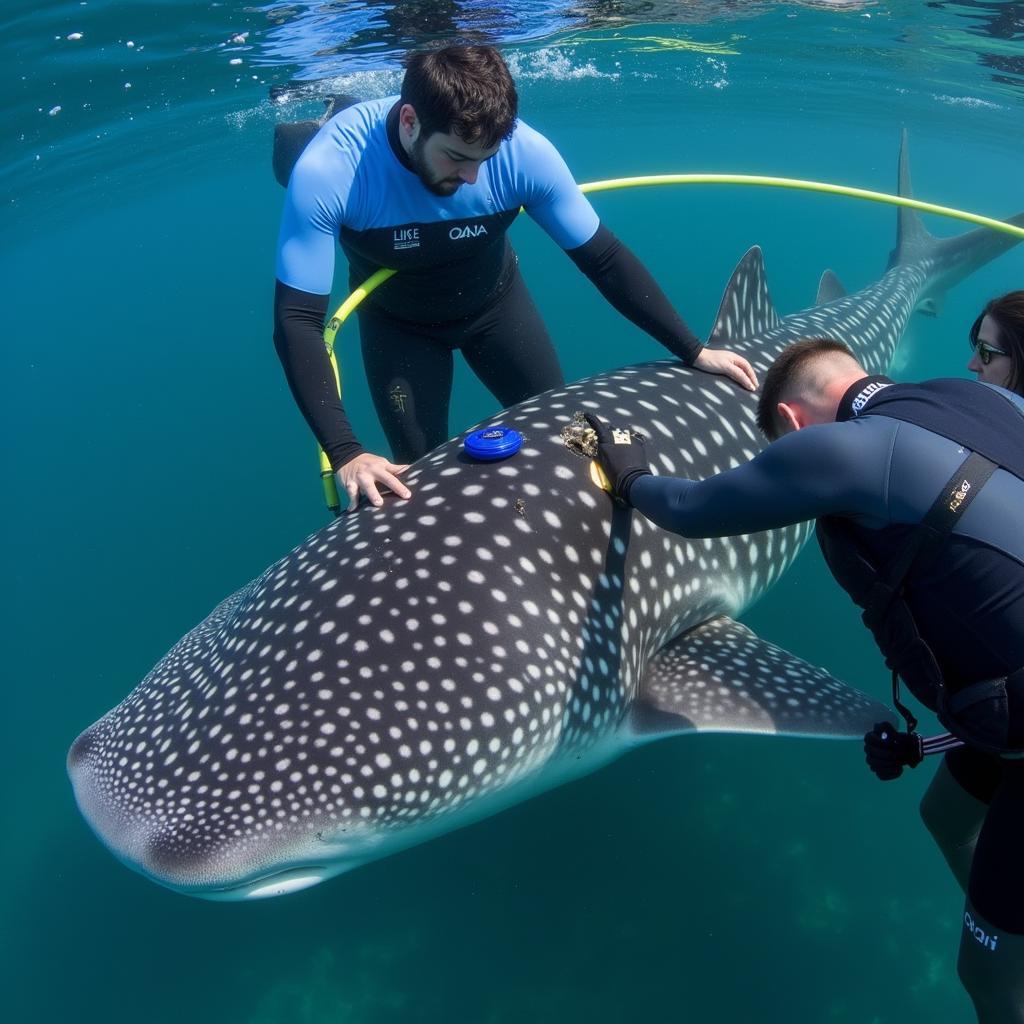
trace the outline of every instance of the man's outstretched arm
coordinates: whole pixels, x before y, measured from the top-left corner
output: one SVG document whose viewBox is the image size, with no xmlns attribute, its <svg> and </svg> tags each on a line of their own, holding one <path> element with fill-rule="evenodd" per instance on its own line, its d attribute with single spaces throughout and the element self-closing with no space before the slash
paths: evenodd
<svg viewBox="0 0 1024 1024">
<path fill-rule="evenodd" d="M 676 311 L 651 274 L 636 256 L 606 226 L 600 225 L 590 241 L 566 252 L 585 275 L 592 281 L 609 303 L 634 324 L 654 338 L 685 363 L 710 372 L 725 374 L 750 390 L 756 389 L 757 381 L 753 369 L 744 357 L 726 351 L 706 348 Z"/>
<path fill-rule="evenodd" d="M 640 476 L 630 488 L 628 500 L 636 509 L 664 529 L 690 537 L 714 537 L 756 532 L 840 513 L 888 519 L 885 482 L 888 477 L 892 426 L 883 424 L 882 429 L 865 431 L 866 424 L 840 423 L 810 427 L 788 435 L 770 445 L 748 463 L 700 481 L 650 475 Z"/>
<path fill-rule="evenodd" d="M 344 218 L 343 202 L 331 176 L 331 168 L 323 153 L 307 149 L 293 170 L 284 206 L 278 244 L 274 315 L 274 343 L 296 403 L 327 456 L 349 498 L 349 507 L 356 507 L 361 492 L 375 505 L 383 504 L 378 489 L 386 486 L 405 499 L 411 492 L 396 478 L 406 467 L 393 464 L 384 458 L 364 451 L 355 436 L 341 402 L 322 336 L 334 271 L 334 252 L 337 231 Z"/>
<path fill-rule="evenodd" d="M 365 451 L 357 439 L 343 407 L 323 338 L 324 325 L 329 296 L 317 295 L 292 288 L 278 281 L 275 288 L 274 342 L 295 401 L 330 462 L 348 496 L 350 507 L 357 505 L 359 493 L 364 493 L 373 505 L 381 505 L 379 487 L 388 487 L 401 497 L 408 498 L 411 492 L 396 478 L 407 468 Z"/>
<path fill-rule="evenodd" d="M 631 251 L 601 224 L 595 211 L 576 183 L 564 160 L 552 144 L 538 133 L 527 129 L 522 138 L 524 173 L 530 184 L 522 201 L 528 213 L 573 260 L 613 307 L 685 362 L 707 372 L 725 374 L 750 390 L 757 389 L 757 379 L 746 358 L 725 350 L 705 348 L 674 309 L 649 272 Z"/>
<path fill-rule="evenodd" d="M 363 451 L 352 429 L 339 396 L 333 372 L 323 338 L 324 327 L 329 295 L 316 295 L 293 288 L 278 281 L 275 289 L 274 312 L 274 343 L 295 401 L 313 433 L 336 470 Z"/>
</svg>

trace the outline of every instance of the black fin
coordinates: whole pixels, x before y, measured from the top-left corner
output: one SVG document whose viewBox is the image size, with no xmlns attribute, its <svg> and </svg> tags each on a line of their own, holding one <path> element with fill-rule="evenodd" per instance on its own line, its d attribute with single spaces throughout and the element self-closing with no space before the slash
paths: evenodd
<svg viewBox="0 0 1024 1024">
<path fill-rule="evenodd" d="M 275 178 L 282 187 L 287 187 L 291 173 L 300 155 L 325 122 L 336 114 L 359 101 L 356 97 L 344 94 L 336 96 L 332 95 L 324 99 L 325 112 L 321 119 L 275 124 L 272 157 L 272 167 Z"/>
<path fill-rule="evenodd" d="M 272 165 L 275 178 L 281 186 L 287 188 L 291 173 L 300 155 L 321 127 L 320 121 L 310 120 L 291 123 L 282 123 L 275 125 L 272 156 Z"/>
</svg>

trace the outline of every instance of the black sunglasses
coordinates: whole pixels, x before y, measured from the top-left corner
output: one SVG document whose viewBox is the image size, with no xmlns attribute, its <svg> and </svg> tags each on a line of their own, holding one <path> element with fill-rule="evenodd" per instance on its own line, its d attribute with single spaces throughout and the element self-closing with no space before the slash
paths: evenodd
<svg viewBox="0 0 1024 1024">
<path fill-rule="evenodd" d="M 972 336 L 969 339 L 972 350 L 976 350 L 983 365 L 989 365 L 993 355 L 1009 356 L 1007 351 L 991 345 L 986 342 L 979 342 L 976 337 Z"/>
</svg>

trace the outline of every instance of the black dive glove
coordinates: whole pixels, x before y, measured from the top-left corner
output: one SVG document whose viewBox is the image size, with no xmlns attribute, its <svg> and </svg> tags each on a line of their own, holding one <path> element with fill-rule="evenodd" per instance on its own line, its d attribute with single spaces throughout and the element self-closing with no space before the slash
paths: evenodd
<svg viewBox="0 0 1024 1024">
<path fill-rule="evenodd" d="M 889 781 L 897 778 L 902 774 L 904 767 L 916 767 L 923 759 L 923 746 L 921 737 L 915 732 L 902 734 L 895 726 L 888 722 L 876 723 L 872 731 L 865 734 L 864 741 L 865 758 L 870 769 L 880 780 Z"/>
<path fill-rule="evenodd" d="M 597 459 L 611 485 L 612 496 L 623 505 L 630 506 L 629 492 L 633 484 L 642 476 L 651 475 L 642 435 L 625 428 L 611 428 L 595 414 L 585 412 L 584 417 L 595 432 L 598 444 Z"/>
</svg>

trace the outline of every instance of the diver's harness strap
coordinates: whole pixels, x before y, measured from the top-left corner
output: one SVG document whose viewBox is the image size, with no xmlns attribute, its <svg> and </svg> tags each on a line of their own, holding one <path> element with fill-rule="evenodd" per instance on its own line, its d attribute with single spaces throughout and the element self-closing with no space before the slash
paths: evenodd
<svg viewBox="0 0 1024 1024">
<path fill-rule="evenodd" d="M 920 635 L 903 595 L 907 576 L 923 556 L 933 557 L 978 493 L 998 467 L 996 463 L 977 453 L 971 453 L 946 483 L 900 555 L 872 586 L 864 607 L 863 620 L 879 641 L 892 672 L 892 690 L 893 704 L 907 723 L 908 733 L 916 737 L 917 718 L 900 700 L 899 678 L 908 668 L 912 677 L 927 680 L 934 692 L 915 695 L 938 711 L 940 719 L 947 728 L 960 712 L 976 703 L 1000 695 L 1005 701 L 1007 679 L 985 680 L 948 696 L 945 691 L 941 671 L 931 650 Z M 922 755 L 942 752 L 960 744 L 948 735 L 918 741 Z M 901 641 L 895 649 L 883 640 Z"/>
</svg>

